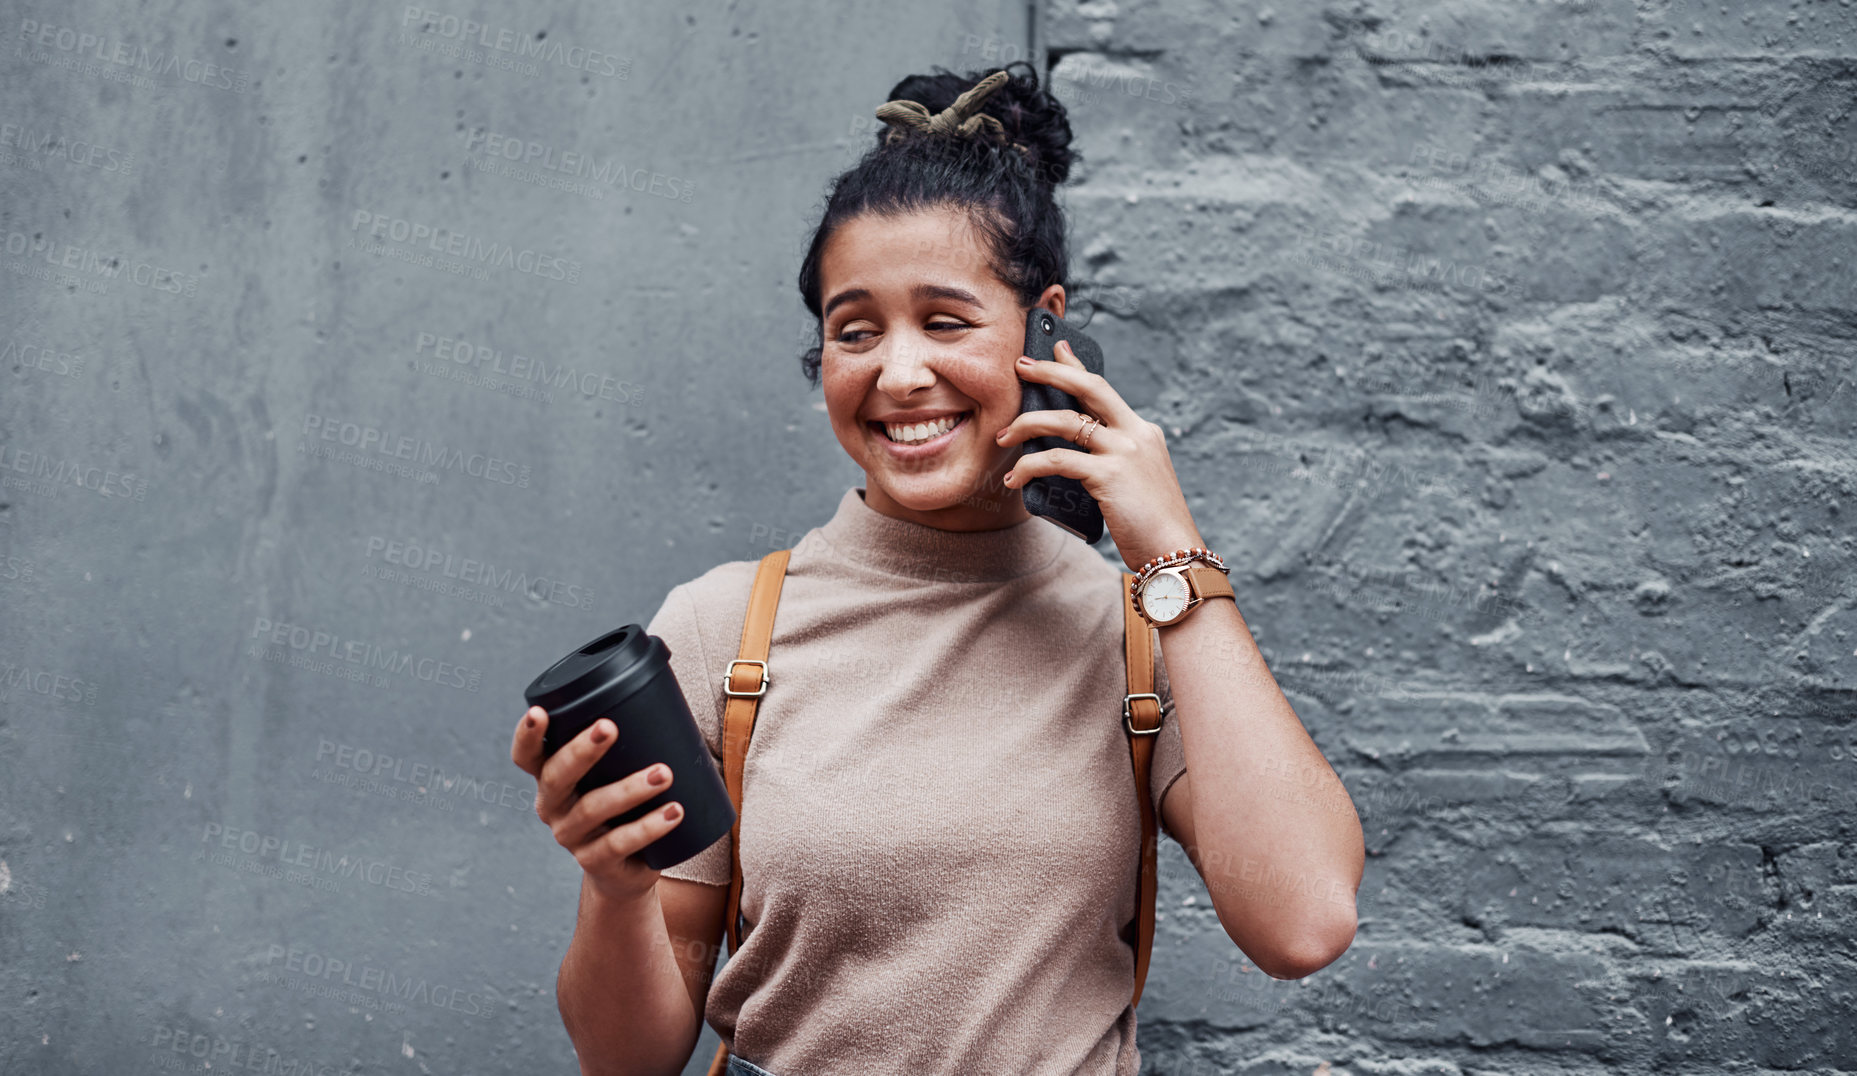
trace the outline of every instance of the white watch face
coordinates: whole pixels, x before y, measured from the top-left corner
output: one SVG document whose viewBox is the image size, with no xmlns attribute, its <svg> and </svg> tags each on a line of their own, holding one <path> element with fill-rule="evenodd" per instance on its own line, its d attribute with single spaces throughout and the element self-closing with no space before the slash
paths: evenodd
<svg viewBox="0 0 1857 1076">
<path fill-rule="evenodd" d="M 1152 577 L 1143 587 L 1141 593 L 1143 609 L 1156 623 L 1168 623 L 1183 614 L 1190 598 L 1187 585 L 1182 576 L 1168 572 L 1161 572 Z"/>
</svg>

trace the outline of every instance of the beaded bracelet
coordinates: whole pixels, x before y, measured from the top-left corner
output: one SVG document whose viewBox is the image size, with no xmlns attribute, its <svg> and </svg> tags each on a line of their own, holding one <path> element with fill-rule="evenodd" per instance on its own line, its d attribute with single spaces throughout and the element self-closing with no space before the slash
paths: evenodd
<svg viewBox="0 0 1857 1076">
<path fill-rule="evenodd" d="M 1204 560 L 1223 573 L 1229 574 L 1229 569 L 1218 555 L 1205 548 L 1194 547 L 1176 550 L 1168 556 L 1152 558 L 1139 569 L 1130 583 L 1130 595 L 1138 595 L 1141 587 L 1151 575 L 1163 568 L 1188 562 L 1196 559 Z"/>
</svg>

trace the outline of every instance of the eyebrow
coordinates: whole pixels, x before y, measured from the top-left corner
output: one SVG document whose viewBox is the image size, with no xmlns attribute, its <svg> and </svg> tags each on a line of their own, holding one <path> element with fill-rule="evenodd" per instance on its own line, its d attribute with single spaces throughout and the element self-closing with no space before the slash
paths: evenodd
<svg viewBox="0 0 1857 1076">
<path fill-rule="evenodd" d="M 977 307 L 983 305 L 978 298 L 966 290 L 944 285 L 921 283 L 914 286 L 909 293 L 914 300 L 943 299 L 965 303 Z M 833 310 L 846 303 L 871 298 L 871 291 L 863 288 L 852 288 L 841 292 L 831 298 L 823 308 L 822 318 L 829 318 Z"/>
</svg>

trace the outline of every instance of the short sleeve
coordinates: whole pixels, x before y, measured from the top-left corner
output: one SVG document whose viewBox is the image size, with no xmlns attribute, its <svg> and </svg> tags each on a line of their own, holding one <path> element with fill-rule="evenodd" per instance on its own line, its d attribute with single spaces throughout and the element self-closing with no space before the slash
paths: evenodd
<svg viewBox="0 0 1857 1076">
<path fill-rule="evenodd" d="M 1150 789 L 1158 825 L 1170 836 L 1175 836 L 1166 827 L 1161 812 L 1161 806 L 1169 789 L 1187 771 L 1183 743 L 1160 645 L 1157 639 L 1155 643 L 1155 692 L 1161 697 L 1162 723 L 1150 764 Z"/>
<path fill-rule="evenodd" d="M 670 651 L 670 667 L 719 770 L 721 766 L 721 730 L 722 720 L 721 669 L 712 669 L 696 615 L 696 608 L 685 583 L 672 588 L 646 628 L 647 634 L 660 637 Z M 727 832 L 697 856 L 662 870 L 664 877 L 728 886 L 731 874 L 731 835 Z"/>
</svg>

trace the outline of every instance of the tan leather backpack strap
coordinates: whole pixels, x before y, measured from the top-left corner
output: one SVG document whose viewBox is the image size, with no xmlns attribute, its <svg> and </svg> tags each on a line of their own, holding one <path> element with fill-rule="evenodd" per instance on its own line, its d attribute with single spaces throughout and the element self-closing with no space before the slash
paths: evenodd
<svg viewBox="0 0 1857 1076">
<path fill-rule="evenodd" d="M 1158 825 L 1150 794 L 1152 753 L 1163 717 L 1159 696 L 1154 691 L 1154 653 L 1152 627 L 1136 610 L 1130 587 L 1132 573 L 1122 572 L 1122 591 L 1125 619 L 1125 652 L 1128 690 L 1123 709 L 1123 724 L 1129 740 L 1142 828 L 1141 861 L 1137 905 L 1139 921 L 1133 1004 L 1138 1005 L 1143 989 L 1152 951 L 1158 883 L 1157 858 Z"/>
<path fill-rule="evenodd" d="M 738 656 L 727 668 L 723 687 L 728 694 L 723 722 L 723 777 L 737 816 L 731 831 L 731 878 L 728 895 L 726 927 L 731 955 L 740 947 L 739 913 L 741 896 L 741 877 L 739 849 L 743 788 L 743 769 L 760 698 L 771 684 L 767 663 L 775 614 L 791 549 L 781 549 L 763 556 L 757 571 L 746 614 Z"/>
<path fill-rule="evenodd" d="M 727 668 L 722 684 L 727 695 L 723 723 L 723 778 L 737 817 L 731 831 L 731 865 L 725 915 L 725 929 L 731 957 L 740 950 L 740 912 L 742 877 L 739 852 L 745 758 L 753 731 L 758 703 L 771 683 L 768 658 L 775 615 L 791 549 L 781 549 L 762 557 L 751 591 L 737 657 Z M 726 1076 L 729 1048 L 725 1042 L 719 1046 L 709 1070 L 709 1076 Z"/>
</svg>

